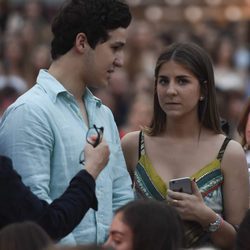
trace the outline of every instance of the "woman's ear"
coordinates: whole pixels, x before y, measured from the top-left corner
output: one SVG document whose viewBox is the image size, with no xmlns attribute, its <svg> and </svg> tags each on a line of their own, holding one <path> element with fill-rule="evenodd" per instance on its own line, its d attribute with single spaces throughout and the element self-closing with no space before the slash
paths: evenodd
<svg viewBox="0 0 250 250">
<path fill-rule="evenodd" d="M 203 80 L 203 82 L 202 80 L 200 85 L 201 95 L 202 99 L 199 100 L 202 100 L 206 99 L 207 95 L 207 80 Z"/>
<path fill-rule="evenodd" d="M 156 94 L 157 92 L 157 77 L 155 77 L 154 82 L 154 88 Z"/>
</svg>

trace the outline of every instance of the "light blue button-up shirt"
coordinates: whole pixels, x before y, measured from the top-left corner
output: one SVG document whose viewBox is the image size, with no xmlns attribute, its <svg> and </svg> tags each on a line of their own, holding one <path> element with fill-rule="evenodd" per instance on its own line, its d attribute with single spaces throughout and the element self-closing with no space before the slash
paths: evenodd
<svg viewBox="0 0 250 250">
<path fill-rule="evenodd" d="M 49 202 L 61 195 L 68 185 L 71 179 L 82 167 L 79 163 L 79 156 L 86 143 L 86 133 L 88 128 L 83 119 L 78 105 L 73 95 L 68 92 L 58 81 L 45 70 L 40 70 L 37 80 L 37 84 L 23 95 L 12 105 L 8 108 L 3 117 L 0 126 L 0 154 L 5 155 L 11 158 L 15 168 L 21 175 L 25 184 L 29 186 L 33 192 L 41 198 Z M 104 137 L 109 145 L 111 153 L 108 164 L 98 177 L 96 183 L 96 194 L 98 201 L 98 212 L 90 209 L 82 221 L 71 234 L 62 241 L 67 244 L 82 244 L 95 242 L 102 243 L 107 236 L 108 229 L 112 219 L 113 211 L 129 201 L 133 199 L 133 195 L 130 178 L 126 169 L 124 158 L 122 153 L 118 131 L 112 114 L 109 108 L 102 104 L 100 100 L 92 95 L 92 94 L 87 88 L 84 97 L 84 101 L 88 116 L 90 127 L 94 124 L 98 127 L 104 126 Z"/>
</svg>

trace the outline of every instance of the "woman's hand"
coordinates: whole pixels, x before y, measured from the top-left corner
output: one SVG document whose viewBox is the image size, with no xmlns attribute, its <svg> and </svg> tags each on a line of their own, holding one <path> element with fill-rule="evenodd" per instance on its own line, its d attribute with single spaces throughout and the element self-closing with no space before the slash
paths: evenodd
<svg viewBox="0 0 250 250">
<path fill-rule="evenodd" d="M 170 205 L 175 207 L 183 220 L 195 221 L 199 223 L 204 227 L 208 225 L 207 218 L 208 213 L 212 212 L 210 208 L 206 206 L 206 205 L 203 200 L 203 198 L 201 194 L 195 181 L 192 181 L 192 194 L 188 194 L 181 192 L 176 192 L 169 189 L 168 192 L 167 200 Z"/>
<path fill-rule="evenodd" d="M 95 147 L 87 143 L 84 150 L 85 162 L 85 170 L 89 172 L 95 180 L 97 177 L 106 165 L 108 163 L 109 159 L 110 152 L 109 147 L 105 140 L 104 139 Z"/>
</svg>

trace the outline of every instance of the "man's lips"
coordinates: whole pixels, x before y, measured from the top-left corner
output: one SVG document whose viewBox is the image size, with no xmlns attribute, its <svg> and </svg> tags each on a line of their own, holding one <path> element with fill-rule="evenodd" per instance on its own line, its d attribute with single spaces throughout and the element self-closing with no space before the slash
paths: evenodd
<svg viewBox="0 0 250 250">
<path fill-rule="evenodd" d="M 114 73 L 114 70 L 113 69 L 109 69 L 107 72 L 110 74 Z"/>
</svg>

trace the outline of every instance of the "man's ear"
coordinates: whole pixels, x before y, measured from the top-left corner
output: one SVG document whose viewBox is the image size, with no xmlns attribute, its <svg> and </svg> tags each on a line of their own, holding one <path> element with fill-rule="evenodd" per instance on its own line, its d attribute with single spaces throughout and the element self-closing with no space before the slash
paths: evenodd
<svg viewBox="0 0 250 250">
<path fill-rule="evenodd" d="M 82 52 L 83 52 L 86 47 L 87 43 L 87 38 L 85 34 L 86 33 L 78 33 L 75 40 L 75 47 L 77 51 Z"/>
</svg>

